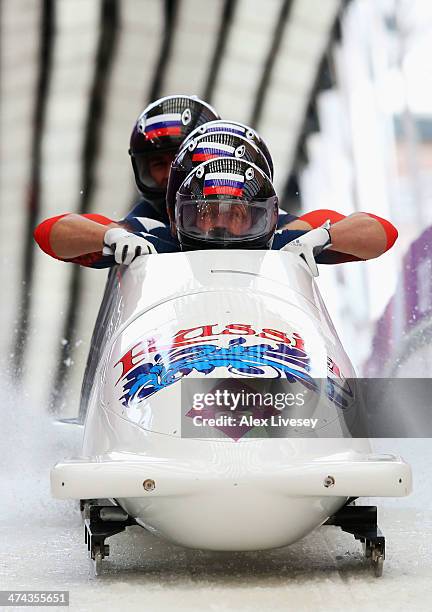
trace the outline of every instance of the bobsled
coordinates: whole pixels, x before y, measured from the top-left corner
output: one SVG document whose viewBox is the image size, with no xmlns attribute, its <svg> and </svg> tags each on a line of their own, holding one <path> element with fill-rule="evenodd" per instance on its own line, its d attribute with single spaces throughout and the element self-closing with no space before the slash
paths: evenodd
<svg viewBox="0 0 432 612">
<path fill-rule="evenodd" d="M 328 401 L 326 418 L 311 432 L 311 419 L 307 419 L 305 435 L 254 435 L 253 422 L 233 431 L 213 408 L 205 436 L 189 427 L 201 407 L 192 408 L 182 396 L 183 385 L 224 380 L 238 382 L 277 379 L 298 390 L 315 380 L 355 380 L 355 371 L 337 335 L 310 269 L 298 255 L 283 251 L 207 250 L 140 257 L 129 266 L 112 267 L 94 332 L 82 389 L 79 423 L 84 425 L 82 456 L 63 460 L 51 469 L 51 492 L 55 498 L 80 500 L 85 523 L 85 541 L 97 574 L 110 549 L 104 540 L 131 525 L 141 526 L 157 536 L 186 547 L 228 551 L 262 550 L 290 545 L 324 524 L 337 525 L 361 541 L 377 575 L 382 573 L 386 542 L 377 525 L 377 507 L 358 505 L 357 497 L 406 496 L 411 490 L 411 469 L 399 456 L 374 454 L 368 437 L 346 435 L 346 415 L 338 403 Z M 201 419 L 210 412 L 201 410 Z"/>
</svg>

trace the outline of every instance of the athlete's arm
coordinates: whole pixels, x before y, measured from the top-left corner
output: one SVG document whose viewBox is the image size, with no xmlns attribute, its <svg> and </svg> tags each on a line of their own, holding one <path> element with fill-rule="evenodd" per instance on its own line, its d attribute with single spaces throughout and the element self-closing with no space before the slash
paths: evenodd
<svg viewBox="0 0 432 612">
<path fill-rule="evenodd" d="M 354 261 L 371 259 L 379 256 L 391 248 L 396 240 L 398 235 L 396 228 L 387 220 L 370 213 L 355 213 L 347 217 L 335 211 L 322 209 L 305 214 L 298 219 L 286 225 L 284 229 L 308 230 L 320 227 L 328 218 L 333 223 L 330 230 L 332 242 L 332 246 L 317 257 L 317 261 L 321 263 L 341 263 L 347 261 Z"/>
<path fill-rule="evenodd" d="M 34 232 L 35 240 L 43 251 L 57 259 L 95 268 L 104 268 L 112 266 L 118 263 L 130 264 L 137 256 L 155 252 L 169 252 L 177 249 L 157 236 L 148 234 L 141 222 L 138 227 L 132 227 L 128 220 L 117 222 L 101 215 L 93 214 L 80 215 L 76 214 L 66 214 L 47 219 L 37 226 Z M 115 234 L 110 230 L 116 230 Z"/>
<path fill-rule="evenodd" d="M 34 231 L 34 239 L 43 251 L 52 257 L 60 260 L 95 268 L 105 268 L 114 265 L 114 257 L 104 257 L 99 241 L 95 236 L 95 227 L 97 232 L 105 232 L 109 226 L 116 227 L 115 222 L 104 216 L 96 214 L 86 214 L 82 215 L 70 214 L 64 214 L 46 219 L 37 226 Z M 86 234 L 90 227 L 90 239 Z M 63 236 L 65 243 L 65 247 L 61 244 Z M 67 255 L 70 253 L 81 253 L 77 255 Z M 54 244 L 52 244 L 52 235 L 54 235 Z M 84 230 L 82 235 L 79 230 Z"/>
<path fill-rule="evenodd" d="M 101 219 L 97 220 L 76 214 L 69 214 L 57 220 L 51 227 L 49 238 L 49 242 L 52 250 L 57 257 L 63 259 L 69 259 L 90 253 L 99 252 L 103 251 L 104 241 L 104 236 L 108 228 L 120 227 L 117 223 L 107 218 L 101 224 Z"/>
<path fill-rule="evenodd" d="M 365 260 L 375 258 L 383 254 L 387 249 L 387 237 L 384 229 L 380 222 L 366 214 L 359 213 L 349 216 L 336 223 L 330 228 L 331 240 L 332 245 L 329 249 L 340 253 L 344 253 Z"/>
</svg>

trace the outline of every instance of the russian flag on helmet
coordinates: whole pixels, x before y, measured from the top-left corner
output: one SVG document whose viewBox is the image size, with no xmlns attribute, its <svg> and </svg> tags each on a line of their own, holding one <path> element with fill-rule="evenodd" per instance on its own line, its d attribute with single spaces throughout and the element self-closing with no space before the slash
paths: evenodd
<svg viewBox="0 0 432 612">
<path fill-rule="evenodd" d="M 233 156 L 235 151 L 234 147 L 222 143 L 207 141 L 203 141 L 198 144 L 192 156 L 192 162 L 201 162 L 209 160 L 218 157 L 229 157 Z"/>
<path fill-rule="evenodd" d="M 205 196 L 212 195 L 224 195 L 240 197 L 243 195 L 244 180 L 244 176 L 238 173 L 222 172 L 214 172 L 212 173 L 207 173 L 205 176 L 203 193 Z"/>
<path fill-rule="evenodd" d="M 164 113 L 166 114 L 161 114 L 145 119 L 145 124 L 140 127 L 147 140 L 151 140 L 159 137 L 177 135 L 181 135 L 182 127 L 181 113 Z"/>
</svg>

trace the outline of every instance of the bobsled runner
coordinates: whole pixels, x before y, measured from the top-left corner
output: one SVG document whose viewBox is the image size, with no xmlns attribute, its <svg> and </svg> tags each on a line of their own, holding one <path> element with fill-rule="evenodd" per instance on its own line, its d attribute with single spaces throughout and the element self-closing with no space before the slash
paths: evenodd
<svg viewBox="0 0 432 612">
<path fill-rule="evenodd" d="M 343 409 L 330 401 L 327 417 L 312 435 L 255 436 L 253 424 L 234 431 L 224 424 L 209 420 L 214 436 L 182 435 L 194 411 L 183 409 L 181 388 L 184 381 L 279 379 L 297 389 L 308 380 L 355 379 L 354 369 L 340 342 L 308 266 L 298 255 L 279 251 L 210 250 L 140 257 L 130 266 L 112 268 L 94 332 L 82 390 L 79 420 L 84 426 L 83 455 L 57 463 L 51 471 L 51 491 L 56 498 L 80 500 L 85 522 L 85 540 L 97 574 L 109 550 L 106 538 L 136 524 L 158 536 L 185 547 L 230 551 L 267 549 L 289 545 L 323 524 L 337 525 L 361 541 L 377 575 L 381 575 L 385 553 L 385 540 L 378 528 L 376 506 L 359 506 L 352 501 L 358 497 L 405 496 L 411 491 L 411 469 L 400 457 L 373 454 L 368 438 L 339 435 L 344 427 Z"/>
</svg>

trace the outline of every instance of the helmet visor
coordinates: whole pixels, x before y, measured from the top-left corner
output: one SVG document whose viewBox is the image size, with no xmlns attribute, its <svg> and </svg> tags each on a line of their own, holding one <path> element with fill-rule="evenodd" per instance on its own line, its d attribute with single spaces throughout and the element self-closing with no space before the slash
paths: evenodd
<svg viewBox="0 0 432 612">
<path fill-rule="evenodd" d="M 175 151 L 165 151 L 160 153 L 148 154 L 137 154 L 132 157 L 132 162 L 139 182 L 146 187 L 164 189 L 167 187 L 169 174 L 172 162 L 175 156 Z"/>
<path fill-rule="evenodd" d="M 266 236 L 275 230 L 277 216 L 277 200 L 275 196 L 266 199 L 249 201 L 237 199 L 210 200 L 202 199 L 192 200 L 189 196 L 177 194 L 176 221 L 178 231 L 191 238 L 215 243 L 242 242 L 252 240 Z"/>
</svg>

